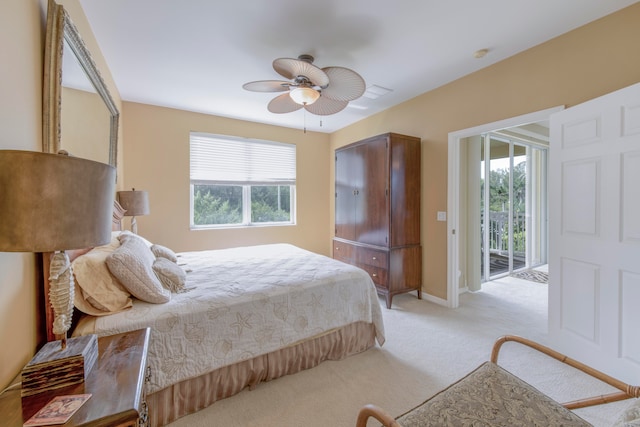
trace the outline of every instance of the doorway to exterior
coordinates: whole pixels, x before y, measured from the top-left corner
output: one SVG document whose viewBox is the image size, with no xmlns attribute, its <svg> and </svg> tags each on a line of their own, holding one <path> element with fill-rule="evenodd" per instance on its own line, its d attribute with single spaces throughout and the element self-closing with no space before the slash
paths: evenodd
<svg viewBox="0 0 640 427">
<path fill-rule="evenodd" d="M 483 281 L 503 276 L 517 270 L 545 264 L 547 255 L 546 152 L 549 142 L 546 122 L 551 114 L 563 110 L 560 106 L 451 133 L 449 137 L 448 216 L 448 281 L 446 306 L 457 307 L 459 293 L 469 290 L 479 290 Z M 483 185 L 485 176 L 491 181 L 492 169 L 495 177 L 503 181 L 503 185 Z M 517 183 L 518 178 L 525 178 L 522 184 Z"/>
<path fill-rule="evenodd" d="M 508 136 L 522 130 L 520 127 L 498 132 L 492 132 L 481 135 L 479 139 L 480 144 L 476 147 L 470 144 L 469 149 L 480 149 L 480 174 L 475 186 L 470 178 L 469 194 L 478 190 L 480 202 L 478 209 L 480 215 L 470 215 L 469 220 L 480 222 L 480 253 L 474 252 L 471 256 L 480 257 L 480 271 L 472 274 L 481 276 L 473 281 L 485 282 L 523 270 L 541 266 L 547 263 L 547 156 L 548 142 L 540 142 L 548 138 L 548 127 L 540 124 L 527 125 L 531 136 Z"/>
</svg>

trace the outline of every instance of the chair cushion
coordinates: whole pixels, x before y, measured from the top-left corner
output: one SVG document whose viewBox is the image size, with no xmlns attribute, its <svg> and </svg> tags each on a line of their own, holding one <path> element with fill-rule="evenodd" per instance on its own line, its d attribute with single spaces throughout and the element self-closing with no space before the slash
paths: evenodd
<svg viewBox="0 0 640 427">
<path fill-rule="evenodd" d="M 486 362 L 460 380 L 397 419 L 403 427 L 434 426 L 550 426 L 554 425 L 571 426 L 590 426 L 592 425 L 533 387 L 492 362 Z"/>
<path fill-rule="evenodd" d="M 640 399 L 633 399 L 633 401 L 623 412 L 613 425 L 613 427 L 640 427 Z"/>
</svg>

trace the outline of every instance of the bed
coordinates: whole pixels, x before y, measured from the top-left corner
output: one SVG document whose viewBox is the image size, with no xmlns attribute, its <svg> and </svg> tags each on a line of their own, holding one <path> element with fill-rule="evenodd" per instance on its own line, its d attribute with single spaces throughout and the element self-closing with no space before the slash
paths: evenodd
<svg viewBox="0 0 640 427">
<path fill-rule="evenodd" d="M 151 327 L 149 354 L 150 378 L 147 388 L 147 401 L 151 426 L 164 425 L 178 418 L 204 408 L 219 400 L 266 381 L 311 368 L 326 360 L 339 360 L 384 343 L 384 328 L 380 306 L 374 284 L 366 272 L 350 265 L 286 244 L 276 244 L 217 250 L 174 253 L 169 249 L 127 232 L 114 231 L 111 244 L 72 254 L 76 283 L 76 303 L 84 312 L 74 328 L 73 335 L 94 333 L 100 336 Z M 181 286 L 160 293 L 160 300 L 170 294 L 166 302 L 148 302 L 136 297 L 137 290 L 118 304 L 100 299 L 101 288 L 87 292 L 82 282 L 100 282 L 96 268 L 108 268 L 98 262 L 134 240 L 138 249 L 141 240 L 157 261 L 164 257 L 156 254 L 156 247 L 169 252 L 168 257 L 184 274 L 185 279 Z M 92 312 L 96 307 L 109 308 L 108 313 Z M 91 269 L 81 265 L 93 257 Z M 88 299 L 94 307 L 88 309 L 83 299 Z"/>
</svg>

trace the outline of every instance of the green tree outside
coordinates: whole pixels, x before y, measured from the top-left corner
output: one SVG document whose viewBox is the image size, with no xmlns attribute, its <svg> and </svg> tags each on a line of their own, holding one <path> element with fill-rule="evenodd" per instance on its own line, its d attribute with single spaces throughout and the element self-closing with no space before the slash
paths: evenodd
<svg viewBox="0 0 640 427">
<path fill-rule="evenodd" d="M 526 211 L 526 162 L 523 161 L 515 165 L 513 169 L 513 199 L 511 200 L 514 219 L 514 252 L 525 252 L 525 225 L 524 223 Z M 490 212 L 499 214 L 509 211 L 509 169 L 499 169 L 491 170 L 489 176 Z M 500 246 L 504 250 L 508 250 L 509 235 L 506 221 L 503 229 L 497 230 L 500 238 L 502 241 Z M 497 242 L 492 238 L 491 247 L 498 248 Z M 481 180 L 481 191 L 484 192 L 484 180 Z M 483 197 L 480 203 L 484 203 Z M 481 209 L 485 209 L 482 204 Z"/>
<path fill-rule="evenodd" d="M 194 185 L 194 225 L 243 224 L 243 185 Z M 291 221 L 291 210 L 290 203 L 291 187 L 287 185 L 267 185 L 263 186 L 251 186 L 251 223 L 286 222 Z"/>
</svg>

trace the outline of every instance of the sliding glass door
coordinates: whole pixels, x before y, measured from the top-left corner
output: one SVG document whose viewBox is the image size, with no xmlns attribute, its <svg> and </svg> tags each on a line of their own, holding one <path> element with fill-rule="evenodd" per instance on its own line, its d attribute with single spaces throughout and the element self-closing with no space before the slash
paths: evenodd
<svg viewBox="0 0 640 427">
<path fill-rule="evenodd" d="M 481 187 L 480 191 L 481 271 L 482 281 L 487 281 L 523 269 L 546 263 L 547 242 L 546 185 L 546 148 L 537 146 L 495 134 L 491 133 L 481 136 Z"/>
</svg>

